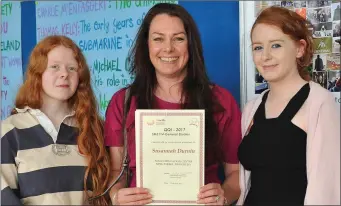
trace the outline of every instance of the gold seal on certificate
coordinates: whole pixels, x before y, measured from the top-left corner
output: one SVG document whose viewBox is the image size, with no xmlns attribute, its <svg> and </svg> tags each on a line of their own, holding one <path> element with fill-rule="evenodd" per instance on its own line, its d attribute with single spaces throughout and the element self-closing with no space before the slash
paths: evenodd
<svg viewBox="0 0 341 206">
<path fill-rule="evenodd" d="M 183 205 L 196 204 L 198 194 L 200 187 L 204 185 L 204 172 L 205 124 L 205 115 L 204 110 L 137 110 L 135 113 L 136 143 L 136 169 L 137 187 L 148 188 L 153 196 L 153 204 L 176 204 Z"/>
</svg>

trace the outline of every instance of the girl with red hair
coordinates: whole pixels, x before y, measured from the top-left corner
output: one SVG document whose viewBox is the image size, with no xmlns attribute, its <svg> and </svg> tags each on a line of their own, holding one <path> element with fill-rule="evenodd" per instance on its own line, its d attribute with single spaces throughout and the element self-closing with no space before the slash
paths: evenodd
<svg viewBox="0 0 341 206">
<path fill-rule="evenodd" d="M 110 164 L 108 153 L 104 145 L 103 132 L 103 122 L 100 117 L 94 93 L 91 87 L 90 72 L 82 52 L 72 40 L 63 36 L 49 36 L 38 43 L 33 50 L 30 57 L 25 80 L 17 95 L 12 115 L 2 122 L 1 137 L 1 204 L 30 205 L 40 205 L 44 204 L 57 205 L 80 205 L 87 204 L 88 197 L 102 194 L 109 180 Z M 93 200 L 92 205 L 109 205 L 110 198 L 104 196 Z"/>
<path fill-rule="evenodd" d="M 310 64 L 313 53 L 313 43 L 311 34 L 307 27 L 308 22 L 298 14 L 290 10 L 279 7 L 270 7 L 261 11 L 252 28 L 251 33 L 253 60 L 259 72 L 269 85 L 270 89 L 265 91 L 257 98 L 247 103 L 244 109 L 242 117 L 242 130 L 243 140 L 239 147 L 238 154 L 240 162 L 240 180 L 241 194 L 238 204 L 253 205 L 340 205 L 340 118 L 338 109 L 332 94 L 318 84 L 312 82 L 306 68 Z"/>
</svg>

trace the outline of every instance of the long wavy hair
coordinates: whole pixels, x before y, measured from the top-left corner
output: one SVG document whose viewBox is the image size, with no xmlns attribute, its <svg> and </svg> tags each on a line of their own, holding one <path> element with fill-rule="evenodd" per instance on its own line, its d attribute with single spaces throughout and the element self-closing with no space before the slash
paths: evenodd
<svg viewBox="0 0 341 206">
<path fill-rule="evenodd" d="M 131 95 L 135 96 L 137 100 L 137 108 L 144 109 L 152 109 L 154 100 L 154 91 L 157 85 L 157 81 L 154 67 L 149 56 L 148 40 L 150 25 L 155 16 L 162 14 L 166 14 L 173 17 L 178 17 L 183 23 L 187 35 L 188 43 L 189 60 L 186 66 L 187 74 L 182 83 L 183 84 L 181 99 L 183 109 L 205 109 L 205 133 L 206 131 L 205 146 L 206 150 L 213 154 L 212 159 L 206 159 L 206 165 L 212 164 L 217 162 L 221 162 L 222 158 L 222 153 L 219 144 L 220 139 L 216 123 L 214 120 L 213 114 L 222 108 L 219 103 L 214 101 L 212 90 L 212 84 L 209 79 L 206 71 L 203 54 L 203 50 L 198 29 L 191 15 L 180 5 L 164 3 L 160 3 L 151 8 L 146 15 L 139 29 L 133 45 L 128 55 L 129 66 L 131 74 L 135 75 L 135 79 L 131 85 Z"/>
<path fill-rule="evenodd" d="M 78 63 L 79 84 L 75 93 L 68 101 L 69 107 L 75 109 L 75 117 L 79 131 L 79 135 L 77 139 L 78 148 L 82 154 L 86 156 L 88 164 L 84 179 L 85 190 L 92 188 L 93 195 L 97 195 L 102 193 L 109 182 L 110 166 L 110 161 L 108 152 L 105 147 L 104 142 L 103 121 L 99 115 L 97 102 L 93 91 L 91 85 L 90 71 L 85 58 L 78 46 L 68 37 L 56 35 L 47 37 L 38 43 L 33 50 L 30 56 L 26 74 L 26 79 L 17 94 L 15 104 L 16 108 L 22 108 L 28 106 L 34 109 L 40 109 L 43 101 L 41 95 L 42 91 L 42 75 L 47 67 L 48 58 L 47 56 L 50 51 L 56 47 L 61 45 L 72 50 L 75 58 Z M 107 196 L 94 200 L 93 205 L 108 205 L 110 200 Z M 89 188 L 87 184 L 91 180 L 92 184 Z M 15 113 L 14 109 L 11 113 Z"/>
</svg>

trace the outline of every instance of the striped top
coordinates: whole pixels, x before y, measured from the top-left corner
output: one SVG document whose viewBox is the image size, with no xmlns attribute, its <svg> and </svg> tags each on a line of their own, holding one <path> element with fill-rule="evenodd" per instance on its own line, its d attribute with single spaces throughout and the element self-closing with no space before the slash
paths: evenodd
<svg viewBox="0 0 341 206">
<path fill-rule="evenodd" d="M 78 135 L 78 130 L 75 126 L 74 113 L 66 116 L 58 129 L 56 129 L 49 118 L 45 114 L 39 110 L 26 107 L 25 109 L 17 109 L 18 113 L 9 117 L 1 123 L 1 205 L 18 205 L 22 204 L 27 205 L 41 205 L 45 204 L 60 205 L 82 205 L 87 204 L 86 197 L 84 190 L 84 176 L 87 164 L 85 157 L 80 154 L 78 149 L 76 140 Z M 91 182 L 87 184 L 91 187 Z"/>
</svg>

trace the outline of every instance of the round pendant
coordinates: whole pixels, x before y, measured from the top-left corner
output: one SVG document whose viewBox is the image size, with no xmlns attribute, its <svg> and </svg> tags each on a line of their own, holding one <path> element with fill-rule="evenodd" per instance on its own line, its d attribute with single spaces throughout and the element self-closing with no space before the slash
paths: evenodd
<svg viewBox="0 0 341 206">
<path fill-rule="evenodd" d="M 67 145 L 55 144 L 52 146 L 52 150 L 55 155 L 61 156 L 65 156 L 71 153 L 69 152 L 71 151 L 69 147 Z"/>
</svg>

